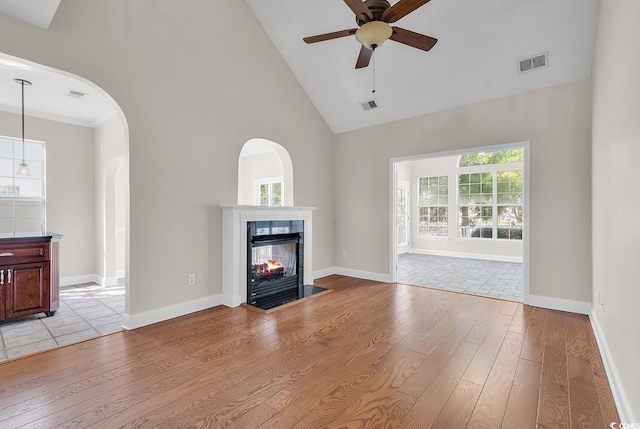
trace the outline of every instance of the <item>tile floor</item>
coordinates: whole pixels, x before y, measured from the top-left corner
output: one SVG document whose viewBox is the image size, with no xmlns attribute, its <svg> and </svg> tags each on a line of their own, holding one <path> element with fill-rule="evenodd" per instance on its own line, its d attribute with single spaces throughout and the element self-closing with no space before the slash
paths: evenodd
<svg viewBox="0 0 640 429">
<path fill-rule="evenodd" d="M 13 320 L 0 322 L 0 361 L 13 358 L 62 345 L 120 330 L 124 311 L 124 283 L 109 287 L 103 287 L 93 283 L 65 287 L 60 289 L 60 307 L 54 316 L 48 317 L 43 313 Z"/>
<path fill-rule="evenodd" d="M 445 290 L 522 302 L 523 298 L 523 274 L 522 263 L 505 262 L 416 254 L 404 254 L 398 256 L 398 282 L 411 285 L 432 287 Z"/>
</svg>

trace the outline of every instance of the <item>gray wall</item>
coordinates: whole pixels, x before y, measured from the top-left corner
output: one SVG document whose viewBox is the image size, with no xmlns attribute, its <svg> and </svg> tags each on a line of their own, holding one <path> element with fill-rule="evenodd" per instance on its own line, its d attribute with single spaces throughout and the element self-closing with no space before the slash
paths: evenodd
<svg viewBox="0 0 640 429">
<path fill-rule="evenodd" d="M 25 134 L 27 139 L 44 141 L 46 154 L 46 228 L 51 231 L 61 233 L 65 236 L 61 242 L 60 277 L 68 277 L 92 275 L 95 273 L 94 211 L 93 199 L 94 193 L 94 158 L 93 129 L 86 127 L 57 122 L 40 118 L 28 117 L 25 121 Z M 21 139 L 21 118 L 19 114 L 0 112 L 0 135 Z"/>
<path fill-rule="evenodd" d="M 530 250 L 530 293 L 585 302 L 591 301 L 591 242 L 590 238 L 591 166 L 590 146 L 591 134 L 591 81 L 585 80 L 444 111 L 337 135 L 334 146 L 336 236 L 335 255 L 342 255 L 342 250 L 346 250 L 349 258 L 335 257 L 339 267 L 378 273 L 389 273 L 389 158 L 400 157 L 524 141 L 530 141 Z"/>
<path fill-rule="evenodd" d="M 318 207 L 314 212 L 314 269 L 333 266 L 332 134 L 244 1 L 234 0 L 177 2 L 172 0 L 63 0 L 49 30 L 45 31 L 5 16 L 0 16 L 0 52 L 79 75 L 97 84 L 115 99 L 126 116 L 129 128 L 130 219 L 127 314 L 134 314 L 221 293 L 221 242 L 222 216 L 218 204 L 237 202 L 238 156 L 246 140 L 259 137 L 277 142 L 288 150 L 293 161 L 296 205 Z M 187 287 L 187 274 L 203 272 L 204 284 Z"/>
<path fill-rule="evenodd" d="M 633 410 L 636 418 L 640 418 L 640 373 L 638 363 L 640 352 L 640 320 L 638 313 L 640 294 L 637 266 L 640 259 L 640 231 L 636 225 L 640 207 L 637 189 L 640 152 L 640 52 L 634 42 L 640 39 L 640 27 L 637 22 L 640 12 L 640 1 L 600 1 L 599 8 L 596 47 L 593 68 L 593 227 L 593 300 L 594 308 L 610 350 L 610 355 L 618 371 L 618 382 L 626 391 L 630 403 L 625 405 Z M 600 296 L 604 301 L 604 306 L 599 305 Z"/>
</svg>

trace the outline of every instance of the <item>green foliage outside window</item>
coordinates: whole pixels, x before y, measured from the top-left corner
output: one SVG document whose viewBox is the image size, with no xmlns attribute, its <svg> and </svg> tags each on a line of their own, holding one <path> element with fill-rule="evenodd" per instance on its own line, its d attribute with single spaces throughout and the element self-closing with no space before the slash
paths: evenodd
<svg viewBox="0 0 640 429">
<path fill-rule="evenodd" d="M 521 148 L 517 149 L 510 149 L 501 151 L 474 153 L 462 155 L 459 160 L 459 166 L 463 167 L 480 165 L 503 164 L 508 163 L 523 162 L 524 156 L 524 150 Z"/>
</svg>

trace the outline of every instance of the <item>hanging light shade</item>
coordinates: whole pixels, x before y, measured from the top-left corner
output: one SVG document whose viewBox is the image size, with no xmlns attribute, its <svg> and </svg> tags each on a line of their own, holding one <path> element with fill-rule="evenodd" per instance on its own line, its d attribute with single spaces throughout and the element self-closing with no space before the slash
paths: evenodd
<svg viewBox="0 0 640 429">
<path fill-rule="evenodd" d="M 23 176 L 21 177 L 32 176 L 29 168 L 25 161 L 25 139 L 24 124 L 25 120 L 24 105 L 24 85 L 30 86 L 32 82 L 22 79 L 17 78 L 13 80 L 22 86 L 22 91 L 22 162 L 19 167 L 16 173 L 17 176 Z"/>
<path fill-rule="evenodd" d="M 393 32 L 392 28 L 386 22 L 380 21 L 371 21 L 364 24 L 357 30 L 355 35 L 357 40 L 368 49 L 372 50 L 381 46 L 386 40 L 390 38 Z"/>
</svg>

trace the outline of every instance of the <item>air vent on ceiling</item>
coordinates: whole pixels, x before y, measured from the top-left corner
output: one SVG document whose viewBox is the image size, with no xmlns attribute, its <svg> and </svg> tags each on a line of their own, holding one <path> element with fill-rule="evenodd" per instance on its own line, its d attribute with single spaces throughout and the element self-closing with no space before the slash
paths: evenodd
<svg viewBox="0 0 640 429">
<path fill-rule="evenodd" d="M 548 52 L 546 52 L 541 54 L 531 57 L 524 59 L 518 61 L 519 73 L 523 73 L 539 68 L 548 66 Z"/>
<path fill-rule="evenodd" d="M 368 101 L 360 103 L 361 107 L 366 111 L 377 108 L 378 106 L 376 101 L 375 100 L 371 100 L 369 101 Z"/>
<path fill-rule="evenodd" d="M 79 98 L 77 99 L 83 98 L 87 94 L 82 92 L 73 90 L 69 90 L 67 96 L 74 98 Z"/>
</svg>

